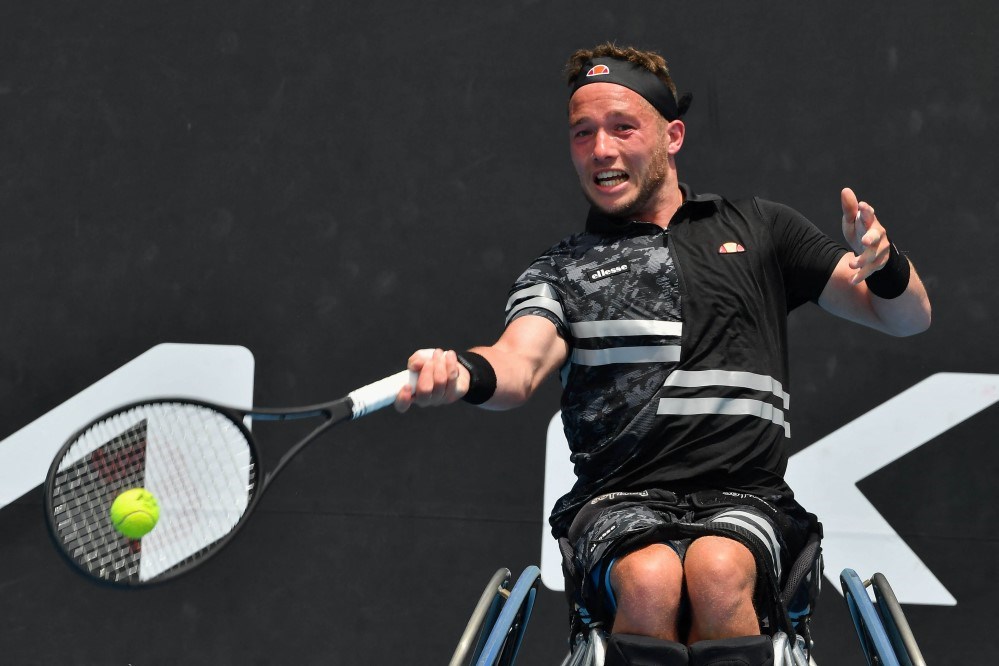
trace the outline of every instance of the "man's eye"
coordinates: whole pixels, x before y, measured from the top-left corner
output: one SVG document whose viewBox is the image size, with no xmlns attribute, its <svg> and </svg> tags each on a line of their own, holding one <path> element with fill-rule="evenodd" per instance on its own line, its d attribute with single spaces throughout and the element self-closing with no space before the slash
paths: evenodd
<svg viewBox="0 0 999 666">
<path fill-rule="evenodd" d="M 630 131 L 634 129 L 634 127 L 630 125 L 626 124 L 621 124 L 616 126 L 616 130 L 620 132 Z"/>
<path fill-rule="evenodd" d="M 575 131 L 573 136 L 576 138 L 583 138 L 591 135 L 593 131 L 589 130 L 581 129 Z"/>
</svg>

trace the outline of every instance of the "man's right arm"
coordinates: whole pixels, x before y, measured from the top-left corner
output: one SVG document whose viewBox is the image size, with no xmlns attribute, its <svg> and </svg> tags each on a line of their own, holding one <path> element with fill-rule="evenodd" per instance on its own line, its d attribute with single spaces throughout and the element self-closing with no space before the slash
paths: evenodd
<svg viewBox="0 0 999 666">
<path fill-rule="evenodd" d="M 476 347 L 469 350 L 483 357 L 492 367 L 496 376 L 496 391 L 481 407 L 488 409 L 501 410 L 514 408 L 526 402 L 546 377 L 552 374 L 567 360 L 568 344 L 558 333 L 555 325 L 544 317 L 529 315 L 518 318 L 511 322 L 497 342 L 490 346 Z M 424 351 L 413 353 L 408 362 L 408 368 L 420 374 L 414 391 L 408 385 L 399 392 L 395 404 L 397 411 L 406 411 L 411 405 L 430 406 L 449 404 L 462 398 L 469 390 L 470 373 L 458 362 L 456 352 L 437 349 L 430 355 Z"/>
</svg>

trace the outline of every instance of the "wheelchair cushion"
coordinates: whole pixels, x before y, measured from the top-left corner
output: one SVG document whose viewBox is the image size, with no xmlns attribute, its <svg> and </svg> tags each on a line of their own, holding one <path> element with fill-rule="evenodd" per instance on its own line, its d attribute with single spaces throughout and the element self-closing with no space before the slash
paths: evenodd
<svg viewBox="0 0 999 666">
<path fill-rule="evenodd" d="M 774 653 L 772 640 L 766 636 L 749 636 L 744 637 L 699 641 L 689 647 L 690 666 L 774 666 Z"/>
<path fill-rule="evenodd" d="M 682 644 L 646 636 L 623 634 L 612 634 L 607 643 L 607 650 L 604 662 L 605 666 L 688 666 L 688 648 Z"/>
</svg>

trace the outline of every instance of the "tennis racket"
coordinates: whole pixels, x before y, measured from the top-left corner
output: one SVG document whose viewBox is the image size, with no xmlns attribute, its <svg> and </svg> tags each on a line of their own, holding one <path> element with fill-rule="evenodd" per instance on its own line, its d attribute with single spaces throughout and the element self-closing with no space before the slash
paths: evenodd
<svg viewBox="0 0 999 666">
<path fill-rule="evenodd" d="M 416 373 L 404 371 L 358 389 L 337 400 L 320 405 L 283 409 L 241 409 L 181 398 L 154 399 L 125 405 L 101 416 L 78 431 L 61 448 L 50 467 L 44 486 L 46 520 L 57 549 L 84 575 L 117 586 L 134 588 L 173 579 L 204 562 L 227 544 L 246 521 L 271 482 L 303 447 L 338 423 L 357 418 L 390 405 L 405 383 L 415 384 Z M 281 421 L 318 418 L 318 426 L 292 446 L 266 474 L 262 468 L 257 445 L 247 425 L 252 421 Z M 115 529 L 109 509 L 119 493 L 140 486 L 154 495 L 159 506 L 159 518 L 153 529 L 140 539 L 128 539 Z"/>
</svg>

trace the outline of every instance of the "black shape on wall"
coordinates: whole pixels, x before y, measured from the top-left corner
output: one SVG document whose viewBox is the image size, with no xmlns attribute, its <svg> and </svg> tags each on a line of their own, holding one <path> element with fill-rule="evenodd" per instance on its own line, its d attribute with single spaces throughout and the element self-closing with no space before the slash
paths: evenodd
<svg viewBox="0 0 999 666">
<path fill-rule="evenodd" d="M 999 364 L 991 333 L 999 210 L 995 181 L 999 10 L 985 3 L 912 1 L 904 11 L 852 1 L 826 7 L 725 2 L 422 4 L 283 2 L 74 3 L 57 0 L 0 7 L 0 268 L 5 326 L 0 326 L 0 438 L 15 431 L 158 342 L 245 344 L 257 360 L 256 397 L 261 405 L 316 402 L 397 368 L 414 348 L 487 343 L 499 333 L 507 286 L 533 257 L 580 223 L 585 207 L 567 161 L 562 64 L 572 49 L 609 39 L 660 49 L 682 88 L 694 92 L 680 174 L 698 190 L 761 195 L 797 207 L 830 234 L 838 233 L 838 190 L 848 184 L 876 206 L 897 244 L 916 261 L 934 300 L 935 324 L 917 339 L 891 340 L 806 308 L 791 319 L 797 448 L 803 447 L 936 371 L 997 372 Z M 8 663 L 222 663 L 439 664 L 446 661 L 483 584 L 499 565 L 519 571 L 540 553 L 544 433 L 558 400 L 553 383 L 517 413 L 487 414 L 465 406 L 372 418 L 330 447 L 315 446 L 276 484 L 259 516 L 225 554 L 175 584 L 135 595 L 95 588 L 67 569 L 47 541 L 37 492 L 0 509 L 1 652 Z M 965 626 L 990 614 L 971 577 L 993 574 L 995 540 L 974 521 L 976 500 L 993 506 L 992 486 L 966 482 L 994 464 L 991 412 L 905 460 L 861 485 L 958 595 L 958 607 L 907 609 L 930 662 L 969 661 L 998 647 L 992 633 L 958 643 L 932 628 Z M 542 594 L 519 664 L 556 664 L 564 649 L 565 607 L 560 594 Z M 818 663 L 862 664 L 842 603 L 828 586 L 817 620 Z M 952 500 L 924 505 L 934 519 L 918 525 L 904 512 L 926 488 L 912 479 L 932 479 L 933 494 Z"/>
</svg>

